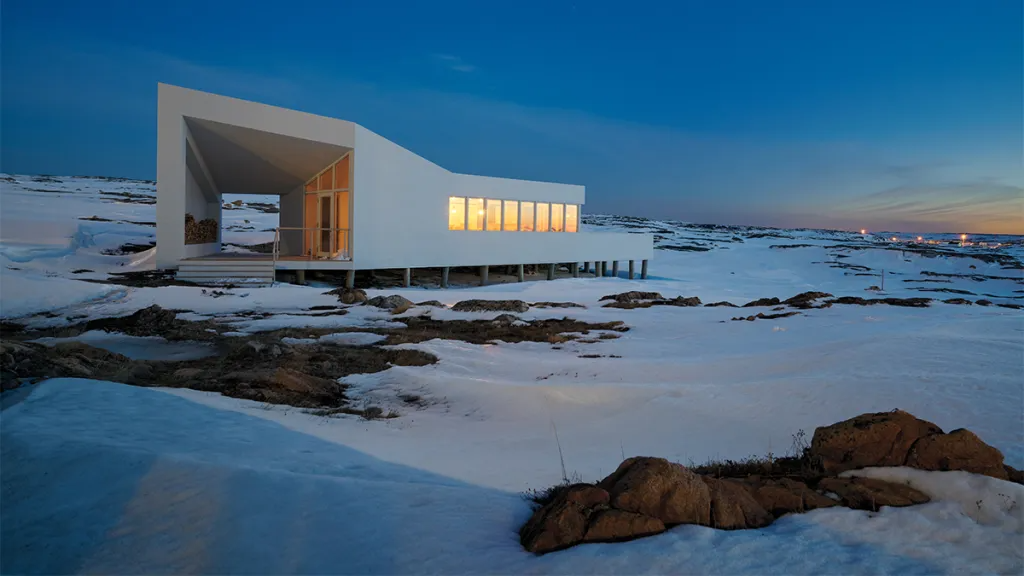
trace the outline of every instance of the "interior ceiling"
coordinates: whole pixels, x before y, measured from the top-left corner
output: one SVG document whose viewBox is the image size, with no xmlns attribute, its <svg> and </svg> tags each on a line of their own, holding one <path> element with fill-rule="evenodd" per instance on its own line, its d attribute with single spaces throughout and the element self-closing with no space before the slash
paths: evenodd
<svg viewBox="0 0 1024 576">
<path fill-rule="evenodd" d="M 216 185 L 219 192 L 237 194 L 285 194 L 301 185 L 351 149 L 345 147 L 286 136 L 205 120 L 186 118 L 185 120 L 200 154 Z"/>
</svg>

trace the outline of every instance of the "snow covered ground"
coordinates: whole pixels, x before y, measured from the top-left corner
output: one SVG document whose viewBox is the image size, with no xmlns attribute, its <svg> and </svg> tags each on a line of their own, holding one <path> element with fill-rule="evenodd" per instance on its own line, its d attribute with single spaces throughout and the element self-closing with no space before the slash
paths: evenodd
<svg viewBox="0 0 1024 576">
<path fill-rule="evenodd" d="M 554 484 L 562 478 L 556 430 L 568 472 L 593 481 L 612 471 L 625 455 L 653 455 L 685 463 L 790 451 L 793 434 L 867 412 L 901 408 L 950 430 L 965 426 L 1005 453 L 1007 464 L 1024 467 L 1024 311 L 1001 307 L 942 303 L 945 298 L 987 299 L 996 304 L 1024 303 L 1024 275 L 1011 261 L 1024 255 L 1020 237 L 970 238 L 1001 246 L 951 245 L 952 235 L 882 235 L 698 226 L 599 216 L 587 220 L 589 230 L 646 231 L 659 235 L 650 280 L 583 279 L 438 290 L 419 288 L 371 292 L 452 303 L 472 297 L 577 302 L 585 309 L 531 309 L 523 319 L 570 316 L 588 321 L 625 320 L 631 331 L 597 343 L 473 345 L 449 339 L 409 346 L 435 353 L 440 363 L 348 377 L 355 394 L 402 417 L 372 422 L 345 415 L 330 418 L 189 390 L 153 390 L 85 380 L 51 380 L 19 394 L 2 412 L 2 572 L 63 572 L 592 573 L 1020 573 L 1024 568 L 1024 501 L 1016 484 L 935 473 L 911 479 L 937 501 L 911 509 L 827 510 L 782 519 L 766 530 L 731 532 L 684 526 L 631 544 L 587 545 L 536 559 L 519 548 L 516 531 L 531 511 L 518 492 Z M 343 316 L 310 316 L 305 307 L 338 303 L 319 288 L 284 285 L 234 289 L 217 298 L 191 287 L 134 288 L 85 282 L 114 272 L 152 268 L 152 251 L 113 255 L 122 244 L 152 242 L 152 184 L 89 179 L 12 177 L 0 182 L 0 316 L 37 327 L 126 314 L 153 304 L 191 312 L 183 318 L 217 318 L 241 334 L 287 326 L 330 327 L 395 326 L 384 311 L 362 306 Z M 865 289 L 884 280 L 886 296 L 937 298 L 929 308 L 839 305 L 782 319 L 733 322 L 730 318 L 769 309 L 693 308 L 606 309 L 597 302 L 602 295 L 641 289 L 734 303 L 819 289 L 840 296 L 877 297 Z M 263 243 L 277 216 L 244 205 L 226 212 L 226 243 Z M 495 316 L 415 307 L 405 315 L 431 314 L 439 320 Z M 373 342 L 366 336 L 335 336 L 355 344 Z M 255 311 L 275 313 L 264 319 L 239 314 Z M 399 396 L 420 396 L 414 406 Z"/>
</svg>

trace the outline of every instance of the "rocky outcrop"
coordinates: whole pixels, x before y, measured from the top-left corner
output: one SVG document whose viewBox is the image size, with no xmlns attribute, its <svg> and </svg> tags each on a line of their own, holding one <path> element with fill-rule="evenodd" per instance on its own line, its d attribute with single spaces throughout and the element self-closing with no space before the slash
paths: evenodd
<svg viewBox="0 0 1024 576">
<path fill-rule="evenodd" d="M 660 519 L 665 525 L 685 524 L 710 525 L 710 496 L 708 487 L 699 476 L 680 465 L 661 458 L 635 457 L 623 461 L 617 470 L 597 484 L 609 492 L 611 507 L 624 511 L 633 512 Z"/>
<path fill-rule="evenodd" d="M 360 289 L 342 287 L 326 292 L 325 295 L 336 295 L 340 303 L 350 305 L 358 304 L 366 302 L 368 298 L 366 292 Z"/>
<path fill-rule="evenodd" d="M 861 305 L 874 305 L 883 304 L 895 306 L 921 308 L 928 307 L 933 299 L 920 297 L 906 298 L 896 298 L 892 297 L 882 298 L 871 298 L 867 299 L 859 297 L 847 296 L 843 296 L 826 302 L 830 304 Z"/>
<path fill-rule="evenodd" d="M 654 292 L 633 291 L 623 292 L 623 293 L 608 295 L 601 297 L 598 301 L 612 301 L 622 303 L 627 303 L 651 300 L 663 300 L 664 298 L 660 293 Z"/>
<path fill-rule="evenodd" d="M 824 298 L 833 298 L 832 294 L 821 292 L 809 291 L 797 295 L 782 301 L 782 304 L 801 309 L 818 308 L 831 306 L 831 304 L 818 304 L 817 301 Z"/>
<path fill-rule="evenodd" d="M 488 300 L 475 299 L 457 302 L 452 308 L 453 311 L 462 312 L 507 312 L 524 313 L 529 310 L 529 304 L 521 300 Z"/>
<path fill-rule="evenodd" d="M 826 493 L 832 493 L 838 496 L 842 505 L 856 509 L 876 511 L 882 506 L 902 507 L 929 502 L 930 498 L 925 494 L 907 485 L 868 478 L 825 478 L 818 484 L 818 488 Z"/>
<path fill-rule="evenodd" d="M 543 302 L 538 302 L 530 304 L 531 307 L 538 308 L 585 308 L 585 306 L 572 302 L 551 302 L 545 301 Z"/>
<path fill-rule="evenodd" d="M 762 298 L 746 303 L 741 307 L 755 307 L 772 306 L 776 306 L 781 303 L 778 297 L 772 297 L 770 298 Z"/>
<path fill-rule="evenodd" d="M 537 510 L 520 532 L 524 548 L 539 554 L 586 542 L 614 542 L 656 534 L 677 524 L 693 524 L 723 529 L 754 529 L 767 526 L 782 515 L 838 506 L 877 512 L 881 506 L 909 506 L 929 502 L 928 495 L 906 484 L 871 478 L 835 475 L 846 470 L 875 466 L 908 466 L 925 470 L 962 470 L 1024 483 L 1024 473 L 1003 464 L 1002 454 L 965 429 L 945 434 L 935 425 L 898 410 L 891 412 L 866 414 L 816 430 L 811 446 L 801 458 L 789 457 L 786 466 L 765 465 L 743 472 L 731 462 L 698 468 L 699 473 L 661 458 L 637 457 L 624 460 L 615 471 L 595 485 L 579 484 L 560 489 L 549 502 Z M 795 477 L 765 477 L 761 474 L 776 475 L 782 473 Z M 724 472 L 738 477 L 720 477 Z"/>
<path fill-rule="evenodd" d="M 810 455 L 826 474 L 837 474 L 844 471 L 872 466 L 900 466 L 904 464 L 912 446 L 919 438 L 943 432 L 937 425 L 917 418 L 906 412 L 895 410 L 890 412 L 863 414 L 851 419 L 816 429 L 811 442 Z"/>
<path fill-rule="evenodd" d="M 425 307 L 447 308 L 447 305 L 437 300 L 430 300 L 417 303 L 416 306 Z"/>
<path fill-rule="evenodd" d="M 966 429 L 959 429 L 946 434 L 934 434 L 922 438 L 913 444 L 906 459 L 905 465 L 918 469 L 942 471 L 953 470 L 961 470 L 1003 479 L 1009 479 L 1009 473 L 1003 463 L 1003 454 L 997 449 L 984 443 L 978 436 Z"/>
<path fill-rule="evenodd" d="M 805 483 L 786 478 L 763 481 L 759 479 L 747 480 L 748 488 L 751 492 L 754 499 L 768 512 L 776 518 L 789 513 L 800 513 L 816 509 L 837 506 L 837 502 L 809 488 Z"/>
<path fill-rule="evenodd" d="M 540 554 L 568 547 L 581 542 L 586 534 L 588 522 L 596 509 L 607 505 L 609 496 L 605 490 L 591 485 L 578 485 L 565 488 L 549 503 L 538 510 L 520 530 L 521 543 L 526 550 Z"/>
<path fill-rule="evenodd" d="M 766 526 L 772 523 L 774 518 L 752 495 L 748 488 L 738 481 L 702 476 L 698 477 L 707 485 L 710 493 L 711 527 L 728 530 L 735 529 L 758 528 Z"/>
<path fill-rule="evenodd" d="M 588 526 L 582 542 L 612 542 L 632 539 L 661 533 L 666 529 L 665 524 L 659 519 L 635 513 L 612 509 L 606 509 L 596 513 Z"/>
<path fill-rule="evenodd" d="M 718 302 L 705 304 L 704 307 L 730 307 L 734 308 L 739 307 L 731 302 L 725 301 L 720 301 Z"/>
<path fill-rule="evenodd" d="M 406 310 L 414 306 L 413 302 L 399 295 L 391 295 L 387 296 L 377 296 L 366 300 L 364 304 L 392 311 L 399 310 Z"/>
</svg>

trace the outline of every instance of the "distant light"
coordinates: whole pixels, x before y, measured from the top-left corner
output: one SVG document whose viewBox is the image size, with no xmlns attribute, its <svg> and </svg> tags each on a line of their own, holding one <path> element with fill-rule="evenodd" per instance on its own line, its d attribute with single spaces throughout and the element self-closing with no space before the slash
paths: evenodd
<svg viewBox="0 0 1024 576">
<path fill-rule="evenodd" d="M 967 236 L 966 234 L 962 234 L 961 236 L 961 240 L 966 240 Z"/>
<path fill-rule="evenodd" d="M 479 209 L 478 214 L 483 215 L 485 213 L 484 210 L 480 210 Z"/>
<path fill-rule="evenodd" d="M 860 234 L 864 235 L 865 234 L 868 232 L 864 229 L 861 229 L 860 232 Z"/>
<path fill-rule="evenodd" d="M 917 239 L 918 242 L 921 242 L 922 241 L 922 237 L 920 236 L 918 236 Z"/>
<path fill-rule="evenodd" d="M 892 241 L 894 242 L 897 241 L 897 237 L 892 237 Z"/>
</svg>

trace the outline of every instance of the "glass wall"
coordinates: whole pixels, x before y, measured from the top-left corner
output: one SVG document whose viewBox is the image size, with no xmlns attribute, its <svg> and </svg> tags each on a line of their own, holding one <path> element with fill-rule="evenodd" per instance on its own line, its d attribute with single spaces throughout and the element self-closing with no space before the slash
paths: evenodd
<svg viewBox="0 0 1024 576">
<path fill-rule="evenodd" d="M 500 200 L 486 199 L 486 230 L 491 231 L 500 231 L 502 224 L 502 205 Z"/>
<path fill-rule="evenodd" d="M 473 231 L 578 232 L 579 205 L 552 203 L 460 197 L 452 196 L 449 200 L 449 230 L 458 231 L 468 230 Z M 314 190 L 318 187 L 319 177 L 310 184 Z"/>
<path fill-rule="evenodd" d="M 472 231 L 482 231 L 484 228 L 485 215 L 484 200 L 481 198 L 468 198 L 468 229 Z"/>
<path fill-rule="evenodd" d="M 531 232 L 535 230 L 534 224 L 535 216 L 535 206 L 533 202 L 522 202 L 520 230 L 523 231 L 527 231 Z"/>
<path fill-rule="evenodd" d="M 578 231 L 578 205 L 566 205 L 565 218 L 565 231 L 568 232 L 574 233 Z"/>
<path fill-rule="evenodd" d="M 537 232 L 548 232 L 550 223 L 549 217 L 550 213 L 549 209 L 550 207 L 548 203 L 538 203 L 536 205 L 536 223 L 535 227 Z"/>
<path fill-rule="evenodd" d="M 551 232 L 560 232 L 564 231 L 564 204 L 551 204 Z"/>
<path fill-rule="evenodd" d="M 450 197 L 449 202 L 449 230 L 465 230 L 466 218 L 466 198 L 462 197 Z"/>
<path fill-rule="evenodd" d="M 519 215 L 519 203 L 516 201 L 505 201 L 504 202 L 504 231 L 518 231 Z"/>
</svg>

